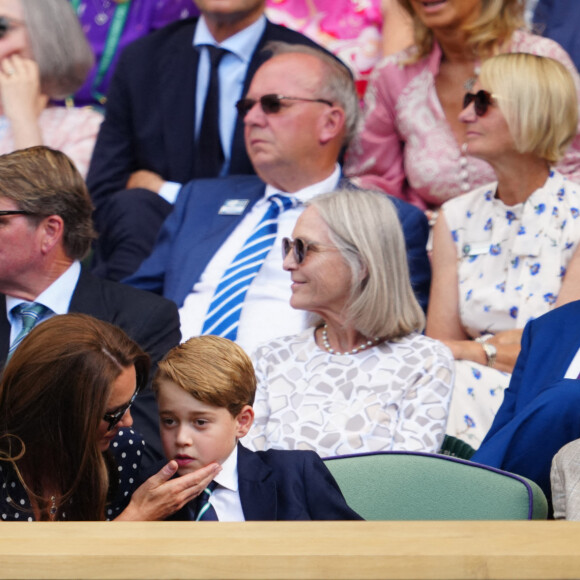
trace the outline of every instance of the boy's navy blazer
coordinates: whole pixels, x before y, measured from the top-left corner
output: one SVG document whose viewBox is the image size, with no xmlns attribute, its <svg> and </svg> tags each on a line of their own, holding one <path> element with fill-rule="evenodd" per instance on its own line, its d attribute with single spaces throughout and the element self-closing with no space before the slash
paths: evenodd
<svg viewBox="0 0 580 580">
<path fill-rule="evenodd" d="M 272 450 L 253 452 L 238 443 L 238 476 L 240 500 L 246 521 L 305 520 L 358 520 L 363 519 L 348 506 L 336 482 L 320 457 L 314 451 L 292 451 Z M 187 506 L 168 519 L 189 519 Z"/>
<path fill-rule="evenodd" d="M 255 203 L 264 196 L 265 184 L 258 176 L 232 176 L 223 178 L 194 180 L 182 187 L 173 211 L 163 225 L 152 254 L 145 260 L 135 274 L 124 280 L 130 285 L 162 295 L 172 300 L 180 307 L 204 271 L 209 262 Z M 428 223 L 422 211 L 404 201 L 390 197 L 397 209 L 406 242 L 411 281 L 420 304 L 425 309 L 428 301 L 431 273 L 426 247 L 429 231 Z M 241 215 L 222 215 L 218 212 L 227 199 L 247 200 L 248 204 Z M 338 185 L 344 187 L 350 186 L 348 180 L 344 179 Z"/>
</svg>

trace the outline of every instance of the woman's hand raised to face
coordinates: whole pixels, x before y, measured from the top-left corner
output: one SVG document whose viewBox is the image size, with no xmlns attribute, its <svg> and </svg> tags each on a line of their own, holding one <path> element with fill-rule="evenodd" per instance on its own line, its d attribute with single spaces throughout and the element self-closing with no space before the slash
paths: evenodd
<svg viewBox="0 0 580 580">
<path fill-rule="evenodd" d="M 36 118 L 47 104 L 47 97 L 40 94 L 40 75 L 37 63 L 33 60 L 14 54 L 3 59 L 0 64 L 0 92 L 5 116 L 12 122 L 29 117 Z"/>
<path fill-rule="evenodd" d="M 47 105 L 48 97 L 40 93 L 40 76 L 38 66 L 35 61 L 14 54 L 3 59 L 0 63 L 0 95 L 3 113 L 10 122 L 12 130 L 15 149 L 24 148 L 44 144 L 38 123 L 38 116 Z"/>
<path fill-rule="evenodd" d="M 174 513 L 202 492 L 221 469 L 220 465 L 215 462 L 193 472 L 171 480 L 178 468 L 177 462 L 170 460 L 158 473 L 151 477 L 135 491 L 127 508 L 114 521 L 151 521 L 162 520 Z"/>
</svg>

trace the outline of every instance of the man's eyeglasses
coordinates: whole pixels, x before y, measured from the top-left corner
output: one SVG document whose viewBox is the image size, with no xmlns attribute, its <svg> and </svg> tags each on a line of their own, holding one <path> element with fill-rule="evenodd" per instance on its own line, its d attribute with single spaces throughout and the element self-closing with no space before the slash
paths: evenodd
<svg viewBox="0 0 580 580">
<path fill-rule="evenodd" d="M 113 413 L 105 413 L 103 416 L 103 420 L 108 423 L 108 427 L 107 431 L 110 431 L 118 424 L 134 402 L 139 392 L 140 388 L 137 388 L 134 393 L 130 400 L 127 404 L 123 406 Z"/>
<path fill-rule="evenodd" d="M 24 22 L 20 20 L 15 19 L 5 16 L 0 16 L 0 39 L 4 37 L 13 29 L 24 24 Z"/>
<path fill-rule="evenodd" d="M 22 210 L 0 210 L 0 217 L 6 216 L 17 215 L 35 215 L 31 212 Z"/>
<path fill-rule="evenodd" d="M 297 264 L 302 264 L 306 258 L 308 252 L 310 248 L 319 247 L 323 247 L 329 250 L 339 250 L 334 246 L 326 245 L 315 242 L 307 242 L 300 238 L 297 238 L 293 240 L 287 237 L 282 239 L 282 256 L 284 260 L 287 257 L 291 250 L 293 251 L 293 258 Z"/>
<path fill-rule="evenodd" d="M 239 115 L 244 118 L 249 111 L 259 102 L 263 112 L 266 114 L 277 114 L 281 109 L 282 105 L 282 101 L 286 100 L 319 103 L 325 104 L 329 106 L 334 106 L 331 101 L 324 99 L 316 99 L 297 97 L 286 96 L 275 94 L 267 94 L 257 99 L 245 98 L 240 100 L 235 104 Z"/>
<path fill-rule="evenodd" d="M 463 104 L 463 109 L 467 108 L 473 101 L 474 105 L 474 110 L 477 116 L 480 117 L 484 116 L 487 112 L 489 107 L 493 104 L 494 95 L 484 90 L 480 90 L 476 93 L 466 93 L 464 97 Z"/>
</svg>

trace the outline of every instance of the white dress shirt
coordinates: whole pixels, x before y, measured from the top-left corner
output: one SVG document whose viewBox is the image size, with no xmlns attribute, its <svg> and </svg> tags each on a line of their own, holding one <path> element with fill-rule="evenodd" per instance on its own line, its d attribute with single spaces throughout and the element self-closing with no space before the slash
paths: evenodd
<svg viewBox="0 0 580 580">
<path fill-rule="evenodd" d="M 304 209 L 304 204 L 280 214 L 276 240 L 264 263 L 247 292 L 241 314 L 236 342 L 248 352 L 252 352 L 258 344 L 283 335 L 297 334 L 306 327 L 307 312 L 292 309 L 289 303 L 291 295 L 291 286 L 290 274 L 282 269 L 281 241 L 283 237 L 292 237 L 292 231 L 299 216 Z M 263 198 L 258 201 L 241 221 L 208 264 L 199 281 L 194 286 L 180 310 L 182 341 L 201 334 L 205 317 L 222 276 L 232 262 L 268 209 L 270 204 L 266 198 L 279 191 L 268 185 Z M 293 193 L 303 204 L 320 194 L 334 191 L 340 178 L 340 168 L 337 164 L 333 173 L 325 180 Z"/>
<path fill-rule="evenodd" d="M 42 318 L 45 320 L 57 314 L 64 314 L 68 313 L 72 296 L 77 285 L 81 271 L 80 262 L 75 261 L 62 275 L 40 294 L 36 297 L 34 301 L 43 305 L 53 311 L 48 313 Z M 14 307 L 22 303 L 28 301 L 6 295 L 6 304 L 7 316 L 11 325 L 10 344 L 11 344 L 22 328 L 22 321 L 21 317 L 14 317 L 11 312 Z"/>
<path fill-rule="evenodd" d="M 236 445 L 230 455 L 222 464 L 222 470 L 216 476 L 214 480 L 218 485 L 213 492 L 210 498 L 209 503 L 214 507 L 219 521 L 227 521 L 231 522 L 240 521 L 245 521 L 240 498 L 239 491 L 237 462 L 238 450 Z"/>
</svg>

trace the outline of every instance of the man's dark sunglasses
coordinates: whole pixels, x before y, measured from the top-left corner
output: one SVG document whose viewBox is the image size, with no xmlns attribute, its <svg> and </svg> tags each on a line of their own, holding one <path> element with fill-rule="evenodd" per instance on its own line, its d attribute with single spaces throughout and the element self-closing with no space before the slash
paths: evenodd
<svg viewBox="0 0 580 580">
<path fill-rule="evenodd" d="M 118 424 L 134 402 L 136 398 L 139 393 L 140 388 L 137 388 L 134 393 L 129 402 L 125 405 L 113 413 L 105 413 L 103 416 L 103 420 L 108 423 L 108 427 L 107 431 L 110 431 Z"/>
<path fill-rule="evenodd" d="M 297 97 L 286 96 L 275 94 L 267 94 L 257 99 L 245 98 L 240 100 L 235 104 L 240 117 L 244 118 L 249 111 L 259 102 L 263 112 L 266 114 L 277 114 L 281 109 L 283 100 L 287 100 L 307 102 L 322 103 L 329 106 L 333 106 L 332 102 L 325 99 L 316 99 Z"/>
<path fill-rule="evenodd" d="M 31 212 L 22 210 L 0 210 L 0 217 L 14 215 L 35 215 Z"/>
<path fill-rule="evenodd" d="M 493 95 L 485 90 L 480 90 L 476 93 L 466 93 L 464 97 L 463 104 L 463 109 L 467 108 L 473 101 L 474 105 L 474 110 L 477 116 L 480 117 L 484 116 L 487 112 L 489 107 L 493 104 Z"/>
</svg>

